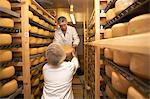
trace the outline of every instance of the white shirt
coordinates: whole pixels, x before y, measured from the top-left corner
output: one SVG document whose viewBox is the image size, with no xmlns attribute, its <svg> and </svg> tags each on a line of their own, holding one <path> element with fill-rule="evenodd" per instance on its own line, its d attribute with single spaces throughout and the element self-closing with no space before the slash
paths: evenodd
<svg viewBox="0 0 150 99">
<path fill-rule="evenodd" d="M 62 45 L 70 45 L 71 46 L 75 44 L 76 45 L 78 45 L 80 41 L 79 37 L 78 36 L 77 32 L 75 28 L 67 25 L 67 29 L 64 37 L 64 34 L 60 28 L 59 29 L 55 31 L 54 41 L 52 42 L 58 43 Z"/>
<path fill-rule="evenodd" d="M 78 60 L 75 56 L 71 61 L 72 62 L 64 62 L 57 68 L 52 68 L 50 65 L 46 64 L 45 64 L 43 68 L 44 82 L 43 94 L 42 99 L 74 99 L 72 88 L 72 83 L 73 75 L 74 75 L 76 71 L 79 66 Z"/>
</svg>

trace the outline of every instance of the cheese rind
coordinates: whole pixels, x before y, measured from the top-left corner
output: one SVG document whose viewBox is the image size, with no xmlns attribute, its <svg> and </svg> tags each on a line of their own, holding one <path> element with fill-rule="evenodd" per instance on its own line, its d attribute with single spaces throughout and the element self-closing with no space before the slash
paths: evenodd
<svg viewBox="0 0 150 99">
<path fill-rule="evenodd" d="M 0 0 L 0 7 L 1 7 L 11 10 L 11 5 L 9 1 L 7 0 Z"/>
<path fill-rule="evenodd" d="M 113 58 L 113 51 L 111 49 L 107 48 L 105 48 L 104 51 L 104 56 L 107 58 L 112 60 Z"/>
<path fill-rule="evenodd" d="M 109 9 L 106 14 L 106 18 L 108 22 L 109 21 L 115 17 L 116 16 L 115 12 L 115 8 L 111 8 L 113 9 Z"/>
<path fill-rule="evenodd" d="M 40 78 L 33 78 L 31 81 L 31 86 L 33 87 L 38 85 L 40 80 L 38 79 Z"/>
<path fill-rule="evenodd" d="M 14 27 L 14 21 L 12 19 L 8 18 L 0 18 L 0 26 L 5 27 Z"/>
<path fill-rule="evenodd" d="M 30 55 L 37 54 L 38 52 L 37 48 L 30 48 Z"/>
<path fill-rule="evenodd" d="M 10 61 L 12 58 L 12 52 L 9 50 L 0 50 L 0 62 Z M 5 57 L 4 58 L 4 56 L 5 56 Z"/>
<path fill-rule="evenodd" d="M 12 43 L 12 38 L 10 34 L 0 34 L 0 39 L 1 37 L 0 41 L 0 45 L 8 45 Z"/>
<path fill-rule="evenodd" d="M 31 26 L 31 29 L 29 31 L 32 33 L 36 33 L 37 34 L 39 29 L 37 27 L 33 26 Z"/>
</svg>

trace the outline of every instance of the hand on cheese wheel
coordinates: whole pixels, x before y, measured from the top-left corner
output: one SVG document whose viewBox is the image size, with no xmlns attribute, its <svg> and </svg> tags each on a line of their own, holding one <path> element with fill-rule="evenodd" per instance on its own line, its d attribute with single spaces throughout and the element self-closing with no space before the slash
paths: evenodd
<svg viewBox="0 0 150 99">
<path fill-rule="evenodd" d="M 109 21 L 113 19 L 116 15 L 115 12 L 115 8 L 111 8 L 113 9 L 109 9 L 106 14 L 106 18 L 108 22 Z"/>
<path fill-rule="evenodd" d="M 128 90 L 127 99 L 148 99 L 148 96 L 147 98 L 141 93 L 133 87 L 132 86 L 128 88 Z"/>
<path fill-rule="evenodd" d="M 18 89 L 18 85 L 16 80 L 14 80 L 16 79 L 12 80 L 4 84 L 5 85 L 0 86 L 0 97 L 4 97 L 12 94 Z"/>
<path fill-rule="evenodd" d="M 74 48 L 73 47 L 68 45 L 64 45 L 63 48 L 66 54 L 66 59 L 67 61 L 72 59 L 73 56 L 72 55 L 73 50 L 74 52 Z"/>
<path fill-rule="evenodd" d="M 112 72 L 112 78 L 111 76 L 112 84 L 113 88 L 117 90 L 119 92 L 126 95 L 127 93 L 128 87 L 129 89 L 130 83 L 129 84 L 128 80 L 126 80 L 123 76 L 116 72 Z"/>
<path fill-rule="evenodd" d="M 131 58 L 130 67 L 131 72 L 132 72 L 136 75 L 145 79 L 150 79 L 150 56 L 146 55 L 138 54 L 133 54 Z"/>
<path fill-rule="evenodd" d="M 104 56 L 107 58 L 112 60 L 113 58 L 113 51 L 111 49 L 107 48 L 105 48 L 104 51 Z"/>
<path fill-rule="evenodd" d="M 131 19 L 129 22 L 128 27 L 128 33 L 129 35 L 134 34 L 145 33 L 149 33 L 150 29 L 150 14 L 145 14 L 141 15 Z"/>
<path fill-rule="evenodd" d="M 111 78 L 112 72 L 115 70 L 108 64 L 106 64 L 105 67 L 105 71 L 107 76 Z"/>
<path fill-rule="evenodd" d="M 130 64 L 131 54 L 129 53 L 116 50 L 114 50 L 113 53 L 113 61 L 117 64 L 125 67 L 129 67 Z"/>
<path fill-rule="evenodd" d="M 4 62 L 9 61 L 12 59 L 12 52 L 8 50 L 0 50 L 0 62 Z"/>
<path fill-rule="evenodd" d="M 12 38 L 10 34 L 0 34 L 1 39 L 0 40 L 0 45 L 8 45 L 12 43 Z"/>
<path fill-rule="evenodd" d="M 14 21 L 12 19 L 8 18 L 0 18 L 0 26 L 5 27 L 14 27 Z"/>
<path fill-rule="evenodd" d="M 110 89 L 108 85 L 106 85 L 106 90 L 105 88 L 106 93 L 110 99 L 114 99 L 115 97 L 111 90 Z"/>
<path fill-rule="evenodd" d="M 11 10 L 11 5 L 9 1 L 7 0 L 0 0 L 0 7 L 5 8 Z"/>
</svg>

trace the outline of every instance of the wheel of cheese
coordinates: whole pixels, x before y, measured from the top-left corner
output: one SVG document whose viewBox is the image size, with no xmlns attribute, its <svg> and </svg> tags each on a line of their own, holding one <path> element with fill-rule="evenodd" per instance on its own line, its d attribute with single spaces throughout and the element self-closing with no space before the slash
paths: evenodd
<svg viewBox="0 0 150 99">
<path fill-rule="evenodd" d="M 33 78 L 31 81 L 31 86 L 33 87 L 38 85 L 40 80 L 38 79 L 40 78 Z"/>
<path fill-rule="evenodd" d="M 32 59 L 31 62 L 32 67 L 34 65 L 35 65 L 39 64 L 39 60 L 37 59 Z"/>
<path fill-rule="evenodd" d="M 4 97 L 12 94 L 18 89 L 18 85 L 16 80 L 14 80 L 16 79 L 12 80 L 4 84 L 5 85 L 0 86 L 0 97 Z"/>
<path fill-rule="evenodd" d="M 7 0 L 0 0 L 0 7 L 1 7 L 11 10 L 11 5 L 9 1 Z"/>
<path fill-rule="evenodd" d="M 41 63 L 45 61 L 46 59 L 44 56 L 40 58 L 39 62 Z"/>
<path fill-rule="evenodd" d="M 42 15 L 46 18 L 48 19 L 50 18 L 46 15 Z"/>
<path fill-rule="evenodd" d="M 127 99 L 149 99 L 147 98 L 141 93 L 133 87 L 132 86 L 128 88 Z"/>
<path fill-rule="evenodd" d="M 105 39 L 112 38 L 112 31 L 109 27 L 109 29 L 105 29 L 104 32 L 104 37 Z"/>
<path fill-rule="evenodd" d="M 52 42 L 52 40 L 51 39 L 47 39 L 47 44 Z"/>
<path fill-rule="evenodd" d="M 127 93 L 128 87 L 129 89 L 130 84 L 123 76 L 116 72 L 112 72 L 112 78 L 111 76 L 112 84 L 113 88 L 117 90 L 119 92 L 126 95 Z"/>
<path fill-rule="evenodd" d="M 105 70 L 106 74 L 110 79 L 113 71 L 114 73 L 114 69 L 108 64 L 105 65 Z"/>
<path fill-rule="evenodd" d="M 130 64 L 130 68 L 131 72 L 132 72 L 136 75 L 145 79 L 150 79 L 150 56 L 146 55 L 138 54 L 133 54 L 131 60 Z"/>
<path fill-rule="evenodd" d="M 39 24 L 44 25 L 45 21 L 41 19 L 40 18 Z"/>
<path fill-rule="evenodd" d="M 114 50 L 113 53 L 113 61 L 117 64 L 125 67 L 129 67 L 130 64 L 131 54 L 129 53 L 116 50 Z"/>
<path fill-rule="evenodd" d="M 43 44 L 46 44 L 47 43 L 47 39 L 43 39 Z"/>
<path fill-rule="evenodd" d="M 114 25 L 113 25 L 111 29 L 112 29 L 112 37 L 117 37 L 124 36 L 128 34 L 128 23 L 119 23 Z"/>
<path fill-rule="evenodd" d="M 0 80 L 5 79 L 12 77 L 15 73 L 15 69 L 14 66 L 8 66 L 10 67 L 0 68 Z"/>
<path fill-rule="evenodd" d="M 34 96 L 35 96 L 39 95 L 40 91 L 40 88 L 38 86 L 34 92 L 33 91 Z"/>
<path fill-rule="evenodd" d="M 45 23 L 45 27 L 49 27 L 49 24 L 47 23 Z"/>
<path fill-rule="evenodd" d="M 108 22 L 109 21 L 113 19 L 116 15 L 115 12 L 115 8 L 111 8 L 113 9 L 108 10 L 106 14 L 106 18 Z"/>
<path fill-rule="evenodd" d="M 43 47 L 41 47 L 37 49 L 38 54 L 39 53 L 43 53 L 45 50 L 45 48 Z"/>
<path fill-rule="evenodd" d="M 33 17 L 33 13 L 30 11 L 28 11 L 28 16 L 31 20 Z"/>
<path fill-rule="evenodd" d="M 104 56 L 107 58 L 112 60 L 113 58 L 113 51 L 111 49 L 107 48 L 105 48 L 104 51 Z"/>
<path fill-rule="evenodd" d="M 35 69 L 31 71 L 31 75 L 33 76 L 34 75 L 38 75 L 39 74 L 39 70 L 37 69 Z"/>
<path fill-rule="evenodd" d="M 105 91 L 108 96 L 110 99 L 114 99 L 115 96 L 114 95 L 110 89 L 108 85 L 106 85 L 106 87 Z"/>
<path fill-rule="evenodd" d="M 43 40 L 44 39 L 38 38 L 37 40 L 37 44 L 42 44 Z"/>
<path fill-rule="evenodd" d="M 44 30 L 43 29 L 39 29 L 37 33 L 40 35 L 44 35 Z"/>
<path fill-rule="evenodd" d="M 31 29 L 29 31 L 32 33 L 36 33 L 37 34 L 39 29 L 37 27 L 33 26 L 31 26 Z"/>
<path fill-rule="evenodd" d="M 138 16 L 130 20 L 128 26 L 128 33 L 129 35 L 134 34 L 145 33 L 150 31 L 150 27 L 149 29 L 150 25 L 150 14 L 144 14 L 139 16 Z"/>
<path fill-rule="evenodd" d="M 9 61 L 12 59 L 12 52 L 9 50 L 0 50 L 0 62 L 4 62 Z"/>
<path fill-rule="evenodd" d="M 38 53 L 37 48 L 30 48 L 30 55 L 37 54 Z"/>
<path fill-rule="evenodd" d="M 37 38 L 33 37 L 29 37 L 29 40 L 30 44 L 36 44 L 37 42 Z"/>
<path fill-rule="evenodd" d="M 46 36 L 50 36 L 50 32 L 48 31 L 44 31 L 44 35 Z"/>
<path fill-rule="evenodd" d="M 39 23 L 40 20 L 38 16 L 33 16 L 32 20 L 35 22 Z"/>
<path fill-rule="evenodd" d="M 5 27 L 14 27 L 14 21 L 12 19 L 8 18 L 0 18 L 0 26 Z"/>
<path fill-rule="evenodd" d="M 37 11 L 37 7 L 35 5 L 31 4 L 31 7 L 35 10 Z"/>
<path fill-rule="evenodd" d="M 44 80 L 44 76 L 43 73 L 40 77 L 40 80 Z"/>
<path fill-rule="evenodd" d="M 131 5 L 136 1 L 134 0 L 117 0 L 115 4 L 115 13 L 118 14 L 120 13 Z"/>
<path fill-rule="evenodd" d="M 37 12 L 42 15 L 43 15 L 43 11 L 39 9 L 38 8 Z"/>
<path fill-rule="evenodd" d="M 0 45 L 8 45 L 12 43 L 12 38 L 10 34 L 0 34 L 1 39 L 0 40 Z"/>
</svg>

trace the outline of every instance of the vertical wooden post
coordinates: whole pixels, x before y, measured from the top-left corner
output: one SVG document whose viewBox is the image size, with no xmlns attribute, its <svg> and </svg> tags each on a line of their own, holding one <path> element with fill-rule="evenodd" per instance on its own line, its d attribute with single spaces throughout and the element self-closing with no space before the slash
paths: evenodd
<svg viewBox="0 0 150 99">
<path fill-rule="evenodd" d="M 30 80 L 31 82 L 30 77 L 31 79 L 30 72 L 30 63 L 29 48 L 29 20 L 28 16 L 29 6 L 29 0 L 21 0 L 21 5 L 22 3 L 21 10 L 21 23 L 22 39 L 22 56 L 23 68 L 22 66 L 23 72 L 23 87 L 24 99 L 31 99 L 31 85 Z"/>
</svg>

